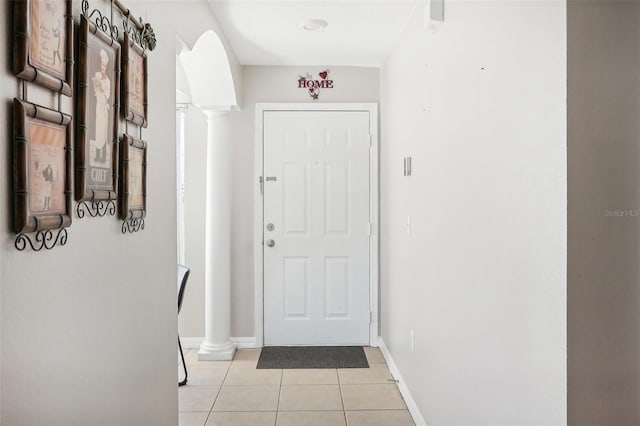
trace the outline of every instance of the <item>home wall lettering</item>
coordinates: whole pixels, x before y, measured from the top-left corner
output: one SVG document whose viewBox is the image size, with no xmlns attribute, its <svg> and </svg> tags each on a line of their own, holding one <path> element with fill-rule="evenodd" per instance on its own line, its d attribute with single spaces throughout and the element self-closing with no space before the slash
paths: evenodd
<svg viewBox="0 0 640 426">
<path fill-rule="evenodd" d="M 330 69 L 325 69 L 318 74 L 320 78 L 314 79 L 310 73 L 306 73 L 304 76 L 300 75 L 298 77 L 298 88 L 306 89 L 310 97 L 314 100 L 318 100 L 320 93 L 322 89 L 334 89 L 334 80 L 329 79 Z"/>
</svg>

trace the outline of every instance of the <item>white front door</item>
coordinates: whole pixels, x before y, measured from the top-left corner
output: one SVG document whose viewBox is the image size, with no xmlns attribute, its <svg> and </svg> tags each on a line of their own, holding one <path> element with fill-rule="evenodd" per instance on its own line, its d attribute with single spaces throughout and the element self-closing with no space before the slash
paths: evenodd
<svg viewBox="0 0 640 426">
<path fill-rule="evenodd" d="M 264 118 L 264 327 L 265 345 L 369 345 L 370 301 L 369 265 L 370 261 L 370 119 L 368 111 L 264 111 Z"/>
</svg>

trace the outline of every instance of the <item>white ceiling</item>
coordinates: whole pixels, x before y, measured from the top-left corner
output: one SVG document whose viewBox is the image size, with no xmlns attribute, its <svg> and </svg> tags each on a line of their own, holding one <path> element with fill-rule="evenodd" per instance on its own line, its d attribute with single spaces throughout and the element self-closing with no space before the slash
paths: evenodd
<svg viewBox="0 0 640 426">
<path fill-rule="evenodd" d="M 261 0 L 208 0 L 241 65 L 341 65 L 378 67 L 384 62 L 407 22 L 418 0 L 287 0 L 283 1 Z M 328 26 L 324 31 L 312 32 L 301 29 L 305 19 L 322 19 L 328 22 Z"/>
</svg>

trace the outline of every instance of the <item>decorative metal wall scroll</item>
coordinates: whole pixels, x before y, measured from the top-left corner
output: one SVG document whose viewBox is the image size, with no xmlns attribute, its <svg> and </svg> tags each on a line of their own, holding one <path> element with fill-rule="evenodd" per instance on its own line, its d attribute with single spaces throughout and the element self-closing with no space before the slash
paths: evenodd
<svg viewBox="0 0 640 426">
<path fill-rule="evenodd" d="M 132 40 L 127 32 L 125 34 L 123 48 L 123 111 L 125 119 L 143 127 L 147 127 L 147 113 L 148 109 L 147 96 L 147 56 L 143 49 Z"/>
<path fill-rule="evenodd" d="M 23 0 L 14 2 L 14 43 L 13 66 L 15 75 L 21 79 L 41 85 L 51 90 L 68 96 L 72 96 L 73 76 L 73 18 L 71 8 L 71 0 L 62 1 L 46 0 Z"/>
<path fill-rule="evenodd" d="M 122 135 L 120 142 L 121 166 L 120 191 L 120 216 L 124 222 L 122 226 L 122 232 L 136 232 L 144 228 L 144 219 L 146 215 L 146 173 L 147 145 L 144 141 L 132 137 L 128 135 Z"/>
<path fill-rule="evenodd" d="M 105 15 L 98 9 L 93 9 L 90 13 L 89 10 L 90 6 L 88 0 L 82 0 L 82 16 L 93 23 L 99 29 L 106 34 L 109 34 L 112 39 L 117 41 L 119 37 L 119 31 L 116 25 L 113 24 L 113 1 L 112 5 L 110 18 Z"/>
<path fill-rule="evenodd" d="M 72 0 L 18 0 L 13 3 L 13 71 L 21 81 L 22 100 L 13 99 L 14 124 L 13 169 L 15 248 L 21 251 L 29 247 L 35 251 L 65 245 L 69 236 L 66 229 L 71 225 L 73 191 L 78 202 L 76 211 L 78 218 L 117 215 L 123 219 L 123 232 L 133 232 L 143 229 L 146 212 L 146 144 L 142 139 L 142 128 L 147 126 L 148 116 L 147 69 L 147 52 L 155 49 L 157 42 L 151 25 L 133 17 L 130 11 L 118 0 L 105 0 L 101 2 L 110 4 L 110 14 L 103 14 L 100 9 L 90 9 L 89 0 L 81 0 L 78 58 L 78 79 L 74 82 L 74 22 Z M 62 112 L 61 95 L 57 96 L 58 111 L 27 102 L 27 85 L 30 81 L 59 94 L 72 97 L 76 91 L 75 112 L 77 116 L 75 145 L 76 153 L 73 157 L 71 116 Z M 123 115 L 125 120 L 139 126 L 140 139 L 122 135 L 122 143 L 118 142 L 121 94 L 124 102 Z M 124 44 L 124 73 L 121 73 L 120 36 Z M 122 29 L 115 25 L 114 11 L 121 12 Z"/>
<path fill-rule="evenodd" d="M 137 44 L 144 51 L 148 50 L 153 51 L 157 44 L 156 37 L 152 26 L 148 23 L 142 24 L 141 20 L 136 22 L 130 15 L 130 11 L 126 9 L 126 12 L 123 12 L 127 18 L 123 22 L 123 27 L 125 31 L 125 34 L 129 36 L 133 43 Z M 120 4 L 117 0 L 115 4 Z"/>
<path fill-rule="evenodd" d="M 82 15 L 80 26 L 80 43 L 79 56 L 76 149 L 75 199 L 80 202 L 77 211 L 78 217 L 84 217 L 84 209 L 93 217 L 108 214 L 115 214 L 115 208 L 108 208 L 117 198 L 118 176 L 118 153 L 117 149 L 120 67 L 120 44 L 109 35 Z"/>
<path fill-rule="evenodd" d="M 84 218 L 87 214 L 91 217 L 103 217 L 107 215 L 114 216 L 116 213 L 116 205 L 115 200 L 90 200 L 86 201 L 78 201 L 76 208 L 76 213 L 79 219 Z"/>
<path fill-rule="evenodd" d="M 14 99 L 13 105 L 14 125 L 13 165 L 14 175 L 14 229 L 17 236 L 15 245 L 18 250 L 24 250 L 28 243 L 36 252 L 43 248 L 50 249 L 57 244 L 65 245 L 67 237 L 65 228 L 71 225 L 72 157 L 70 116 L 38 105 Z M 35 241 L 26 233 L 36 232 Z M 51 230 L 58 230 L 58 234 L 54 240 Z"/>
<path fill-rule="evenodd" d="M 118 9 L 123 17 L 123 25 L 124 33 L 129 35 L 143 50 L 154 50 L 157 44 L 155 33 L 152 27 L 149 23 L 143 23 L 141 19 L 138 20 L 131 16 L 131 11 L 127 8 L 118 0 L 111 0 L 111 15 L 110 20 L 97 9 L 95 9 L 89 14 L 89 4 L 88 0 L 82 0 L 82 12 L 90 21 L 96 14 L 96 25 L 101 28 L 104 32 L 111 32 L 114 39 L 118 40 L 118 30 L 114 24 L 113 13 L 114 7 Z"/>
<path fill-rule="evenodd" d="M 37 231 L 33 239 L 27 234 L 18 234 L 14 244 L 15 248 L 20 251 L 24 251 L 29 246 L 34 251 L 39 251 L 43 249 L 50 250 L 58 245 L 63 246 L 67 243 L 68 235 L 66 228 L 61 228 L 53 231 L 49 230 Z"/>
</svg>

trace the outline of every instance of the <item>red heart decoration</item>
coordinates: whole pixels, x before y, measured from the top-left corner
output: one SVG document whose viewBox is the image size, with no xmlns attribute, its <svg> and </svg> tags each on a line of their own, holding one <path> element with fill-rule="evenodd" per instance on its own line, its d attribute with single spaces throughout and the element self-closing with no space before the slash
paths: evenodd
<svg viewBox="0 0 640 426">
<path fill-rule="evenodd" d="M 315 92 L 314 91 L 314 88 L 310 88 L 309 91 L 311 93 Z"/>
<path fill-rule="evenodd" d="M 326 79 L 328 74 L 328 72 L 326 71 L 322 71 L 324 72 L 320 72 L 319 75 L 322 79 Z"/>
</svg>

